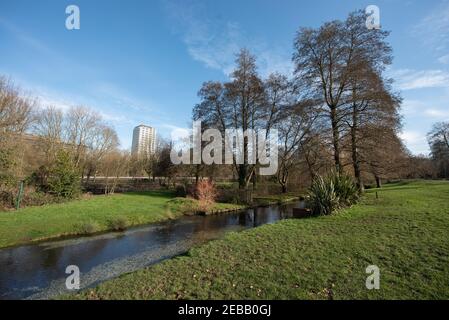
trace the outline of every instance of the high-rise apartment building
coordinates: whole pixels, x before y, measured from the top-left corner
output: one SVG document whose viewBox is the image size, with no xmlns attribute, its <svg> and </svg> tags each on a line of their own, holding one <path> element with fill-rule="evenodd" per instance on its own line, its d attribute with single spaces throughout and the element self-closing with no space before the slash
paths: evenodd
<svg viewBox="0 0 449 320">
<path fill-rule="evenodd" d="M 156 150 L 156 129 L 149 126 L 144 125 L 140 125 L 135 127 L 133 131 L 132 149 L 132 153 L 136 155 L 153 154 Z"/>
</svg>

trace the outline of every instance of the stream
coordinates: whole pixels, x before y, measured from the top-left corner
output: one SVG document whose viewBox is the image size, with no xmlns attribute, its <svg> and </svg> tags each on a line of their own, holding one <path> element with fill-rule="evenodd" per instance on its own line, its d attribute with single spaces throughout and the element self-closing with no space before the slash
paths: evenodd
<svg viewBox="0 0 449 320">
<path fill-rule="evenodd" d="M 144 226 L 136 227 L 123 232 L 116 232 L 97 235 L 45 242 L 29 245 L 0 249 L 0 299 L 47 299 L 62 294 L 73 292 L 66 289 L 65 281 L 68 276 L 65 272 L 67 265 L 77 265 L 81 273 L 80 280 L 81 289 L 91 287 L 122 274 L 138 270 L 172 257 L 186 253 L 190 248 L 221 237 L 228 232 L 245 230 L 287 218 L 295 218 L 292 208 L 303 206 L 300 202 L 249 209 L 239 212 L 205 216 L 185 216 L 178 219 Z"/>
</svg>

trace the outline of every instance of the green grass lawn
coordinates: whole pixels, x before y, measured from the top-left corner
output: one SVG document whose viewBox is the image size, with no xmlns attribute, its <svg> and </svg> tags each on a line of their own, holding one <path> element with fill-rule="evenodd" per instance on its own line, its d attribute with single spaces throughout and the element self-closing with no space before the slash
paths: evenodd
<svg viewBox="0 0 449 320">
<path fill-rule="evenodd" d="M 255 195 L 253 199 L 256 206 L 261 206 L 279 204 L 287 202 L 296 201 L 300 198 L 297 194 L 293 193 L 290 194 L 288 193 L 284 194 L 259 196 Z"/>
<path fill-rule="evenodd" d="M 187 255 L 174 258 L 140 271 L 121 276 L 70 298 L 91 299 L 409 299 L 449 299 L 449 182 L 414 182 L 393 184 L 381 189 L 369 190 L 362 203 L 332 216 L 295 220 L 287 220 L 238 233 L 230 233 L 224 238 L 193 249 Z M 365 283 L 367 275 L 365 271 L 368 265 L 378 265 L 381 274 L 379 290 L 366 290 Z M 377 190 L 379 199 L 374 196 Z"/>
<path fill-rule="evenodd" d="M 0 212 L 0 247 L 22 244 L 33 241 L 71 235 L 80 235 L 111 230 L 118 224 L 124 224 L 128 227 L 143 224 L 151 223 L 178 217 L 189 211 L 197 209 L 196 199 L 175 198 L 171 192 L 155 191 L 151 192 L 130 193 L 100 196 L 58 204 L 24 208 L 17 211 Z M 212 210 L 237 209 L 237 205 L 216 203 Z"/>
</svg>

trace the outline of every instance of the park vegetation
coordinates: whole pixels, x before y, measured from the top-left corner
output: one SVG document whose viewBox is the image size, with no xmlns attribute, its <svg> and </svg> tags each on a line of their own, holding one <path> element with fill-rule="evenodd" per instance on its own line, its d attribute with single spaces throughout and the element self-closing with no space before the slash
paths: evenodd
<svg viewBox="0 0 449 320">
<path fill-rule="evenodd" d="M 221 239 L 192 249 L 186 254 L 122 276 L 105 282 L 94 288 L 88 288 L 75 295 L 64 297 L 71 299 L 178 299 L 184 300 L 197 299 L 303 299 L 307 300 L 398 299 L 446 299 L 449 294 L 449 288 L 446 284 L 449 277 L 449 243 L 446 238 L 449 225 L 449 212 L 447 208 L 449 185 L 447 181 L 420 181 L 392 182 L 381 189 L 369 189 L 359 204 L 343 210 L 337 215 L 322 216 L 311 219 L 288 219 L 242 232 L 231 232 Z M 371 263 L 381 268 L 381 290 L 367 290 L 365 285 L 367 276 L 366 269 Z"/>
<path fill-rule="evenodd" d="M 392 49 L 386 40 L 390 32 L 367 29 L 364 23 L 366 18 L 363 12 L 357 11 L 350 14 L 346 20 L 328 22 L 317 28 L 300 28 L 294 40 L 293 62 L 296 69 L 291 77 L 276 72 L 264 78 L 257 72 L 257 58 L 246 49 L 242 49 L 237 55 L 235 68 L 226 82 L 208 81 L 203 84 L 198 93 L 200 101 L 193 109 L 193 120 L 201 120 L 204 128 L 218 128 L 224 134 L 225 129 L 249 129 L 258 132 L 277 128 L 279 133 L 279 168 L 275 177 L 271 179 L 279 185 L 280 191 L 284 193 L 298 185 L 305 187 L 330 179 L 318 177 L 334 172 L 338 175 L 352 177 L 360 194 L 368 186 L 382 187 L 382 181 L 405 178 L 443 178 L 448 176 L 434 171 L 444 157 L 441 150 L 448 150 L 440 126 L 431 137 L 433 149 L 432 158 L 411 155 L 399 137 L 402 126 L 400 112 L 401 96 L 392 89 L 392 80 L 386 76 L 384 70 L 393 62 Z M 257 175 L 258 164 L 252 164 L 249 160 L 249 140 L 244 137 L 244 164 L 234 164 L 234 172 L 240 189 L 256 189 L 259 181 L 267 182 L 268 178 Z"/>
<path fill-rule="evenodd" d="M 344 21 L 334 20 L 316 28 L 300 28 L 295 36 L 293 56 L 294 72 L 290 75 L 275 72 L 263 78 L 258 72 L 256 56 L 244 48 L 236 54 L 235 67 L 227 81 L 205 81 L 198 92 L 199 103 L 193 106 L 192 120 L 202 120 L 202 129 L 249 129 L 257 133 L 277 129 L 279 133 L 278 170 L 274 176 L 259 176 L 260 164 L 249 163 L 248 138 L 244 138 L 244 160 L 242 164 L 222 165 L 188 164 L 174 165 L 170 158 L 172 143 L 159 137 L 156 153 L 136 155 L 121 149 L 115 129 L 96 112 L 85 106 L 75 106 L 64 110 L 42 104 L 15 85 L 12 79 L 0 76 L 0 208 L 5 209 L 21 206 L 36 205 L 79 198 L 92 185 L 103 183 L 102 194 L 112 194 L 119 190 L 120 177 L 146 177 L 146 183 L 175 189 L 184 196 L 202 197 L 207 205 L 221 195 L 217 189 L 226 189 L 220 193 L 230 202 L 249 202 L 253 191 L 264 195 L 298 192 L 312 186 L 312 190 L 322 190 L 321 195 L 315 194 L 313 200 L 321 206 L 317 211 L 322 214 L 334 206 L 329 174 L 354 181 L 359 195 L 368 187 L 381 187 L 384 180 L 419 178 L 449 178 L 449 122 L 437 123 L 428 135 L 431 156 L 415 156 L 408 151 L 399 137 L 402 123 L 400 114 L 401 96 L 392 89 L 392 81 L 384 72 L 393 59 L 387 31 L 366 29 L 363 11 L 354 11 Z M 198 184 L 207 179 L 207 184 Z"/>
</svg>

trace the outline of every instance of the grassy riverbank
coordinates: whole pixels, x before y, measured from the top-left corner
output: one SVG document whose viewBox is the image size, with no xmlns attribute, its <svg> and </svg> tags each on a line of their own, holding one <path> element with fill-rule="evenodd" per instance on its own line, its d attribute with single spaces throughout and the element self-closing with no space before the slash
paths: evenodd
<svg viewBox="0 0 449 320">
<path fill-rule="evenodd" d="M 187 255 L 165 261 L 152 267 L 114 279 L 70 298 L 87 299 L 447 299 L 449 295 L 449 182 L 419 182 L 391 184 L 382 189 L 369 190 L 362 203 L 332 216 L 297 220 L 287 220 L 238 233 L 231 233 L 224 238 L 193 249 Z M 377 265 L 380 269 L 380 290 L 366 290 L 365 283 L 367 275 L 365 269 L 370 265 Z"/>
<path fill-rule="evenodd" d="M 260 206 L 264 206 L 280 204 L 288 202 L 297 201 L 301 198 L 301 197 L 295 194 L 280 194 L 278 195 L 254 196 L 254 201 L 255 205 Z"/>
<path fill-rule="evenodd" d="M 0 247 L 22 244 L 40 240 L 72 235 L 82 235 L 150 223 L 176 218 L 190 211 L 195 211 L 199 208 L 196 200 L 191 199 L 175 198 L 172 192 L 155 191 L 148 192 L 117 194 L 106 196 L 94 196 L 90 198 L 63 203 L 24 208 L 17 211 L 0 212 Z M 210 209 L 218 211 L 239 209 L 241 206 L 230 204 L 217 203 Z"/>
</svg>

